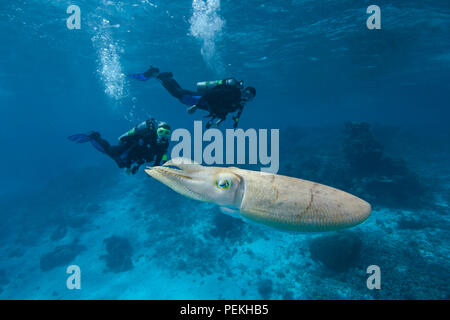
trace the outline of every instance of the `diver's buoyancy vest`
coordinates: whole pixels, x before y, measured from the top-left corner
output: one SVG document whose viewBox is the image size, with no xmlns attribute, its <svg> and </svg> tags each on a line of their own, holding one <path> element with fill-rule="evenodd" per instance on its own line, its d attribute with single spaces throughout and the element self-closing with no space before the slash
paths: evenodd
<svg viewBox="0 0 450 320">
<path fill-rule="evenodd" d="M 227 79 L 210 81 L 206 81 L 198 82 L 197 85 L 197 91 L 203 93 L 212 89 L 216 87 L 223 86 L 228 86 L 235 87 L 241 89 L 243 88 L 243 82 L 241 81 L 237 81 L 237 80 L 233 78 L 229 78 Z"/>
</svg>

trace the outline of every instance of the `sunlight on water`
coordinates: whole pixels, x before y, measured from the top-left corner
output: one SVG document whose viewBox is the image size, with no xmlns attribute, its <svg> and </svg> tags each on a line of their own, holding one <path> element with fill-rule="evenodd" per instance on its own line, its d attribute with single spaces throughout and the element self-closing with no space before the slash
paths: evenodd
<svg viewBox="0 0 450 320">
<path fill-rule="evenodd" d="M 95 28 L 96 34 L 91 39 L 98 56 L 98 66 L 97 71 L 104 85 L 106 94 L 116 100 L 123 98 L 126 94 L 124 86 L 125 84 L 125 77 L 122 71 L 120 60 L 120 54 L 123 50 L 118 41 L 114 41 L 110 29 L 113 28 L 119 28 L 121 25 L 110 25 L 108 20 L 102 19 L 101 25 Z"/>
<path fill-rule="evenodd" d="M 193 8 L 193 14 L 190 20 L 190 33 L 196 38 L 202 41 L 201 53 L 208 67 L 215 71 L 217 73 L 222 73 L 224 69 L 223 63 L 220 58 L 220 56 L 216 51 L 216 39 L 221 34 L 225 21 L 217 14 L 220 9 L 220 0 L 193 0 L 192 6 Z"/>
</svg>

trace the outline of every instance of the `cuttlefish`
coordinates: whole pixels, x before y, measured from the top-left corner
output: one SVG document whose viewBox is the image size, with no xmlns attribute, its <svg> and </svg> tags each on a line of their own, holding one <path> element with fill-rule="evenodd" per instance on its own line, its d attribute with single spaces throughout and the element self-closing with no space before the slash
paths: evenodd
<svg viewBox="0 0 450 320">
<path fill-rule="evenodd" d="M 147 174 L 179 193 L 189 198 L 206 202 L 215 203 L 222 207 L 224 212 L 234 213 L 245 220 L 261 223 L 268 226 L 288 231 L 309 232 L 318 232 L 338 230 L 355 226 L 361 223 L 369 217 L 372 208 L 369 203 L 349 193 L 321 184 L 292 177 L 275 174 L 229 167 L 203 166 L 184 158 L 176 158 L 166 162 L 163 166 L 147 167 L 145 170 Z"/>
</svg>

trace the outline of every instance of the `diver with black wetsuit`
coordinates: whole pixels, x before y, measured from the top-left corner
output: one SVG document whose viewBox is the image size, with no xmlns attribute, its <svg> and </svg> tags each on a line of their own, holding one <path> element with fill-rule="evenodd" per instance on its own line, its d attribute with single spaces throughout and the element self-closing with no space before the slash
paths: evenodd
<svg viewBox="0 0 450 320">
<path fill-rule="evenodd" d="M 101 137 L 99 133 L 95 131 L 85 134 L 76 134 L 68 137 L 69 140 L 79 143 L 91 142 L 94 147 L 101 152 L 106 154 L 114 160 L 120 168 L 126 168 L 128 173 L 135 174 L 143 163 L 154 161 L 155 166 L 160 165 L 162 161 L 166 161 L 167 157 L 166 153 L 169 145 L 169 141 L 171 134 L 170 126 L 164 122 L 158 122 L 154 119 L 150 119 L 141 123 L 119 137 L 119 144 L 111 146 L 109 142 Z"/>
<path fill-rule="evenodd" d="M 155 78 L 161 81 L 162 84 L 171 95 L 176 98 L 182 103 L 191 106 L 187 109 L 188 113 L 192 113 L 199 109 L 210 112 L 206 117 L 212 118 L 206 123 L 206 128 L 212 127 L 214 119 L 219 118 L 213 125 L 217 126 L 226 119 L 227 113 L 237 112 L 233 117 L 233 127 L 236 128 L 245 105 L 256 96 L 256 90 L 252 87 L 248 87 L 244 88 L 242 82 L 232 78 L 222 80 L 201 82 L 197 83 L 197 92 L 187 90 L 182 88 L 173 77 L 172 72 L 167 72 L 159 73 L 159 68 L 151 67 L 146 72 L 139 74 L 132 74 L 127 76 L 141 81 L 145 81 L 151 78 Z"/>
</svg>

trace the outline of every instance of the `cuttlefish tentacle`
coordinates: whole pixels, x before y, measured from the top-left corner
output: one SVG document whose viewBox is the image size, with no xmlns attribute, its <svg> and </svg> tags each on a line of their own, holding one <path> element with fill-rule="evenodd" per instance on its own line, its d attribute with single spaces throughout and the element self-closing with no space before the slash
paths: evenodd
<svg viewBox="0 0 450 320">
<path fill-rule="evenodd" d="M 183 158 L 177 158 L 165 163 L 163 166 L 150 167 L 145 170 L 149 175 L 181 194 L 192 199 L 215 203 L 222 206 L 239 210 L 241 217 L 251 220 L 276 228 L 292 231 L 315 232 L 338 230 L 354 226 L 361 223 L 369 217 L 371 210 L 370 204 L 363 200 L 346 192 L 327 186 L 306 180 L 285 176 L 241 169 L 233 167 L 205 167 Z"/>
</svg>

